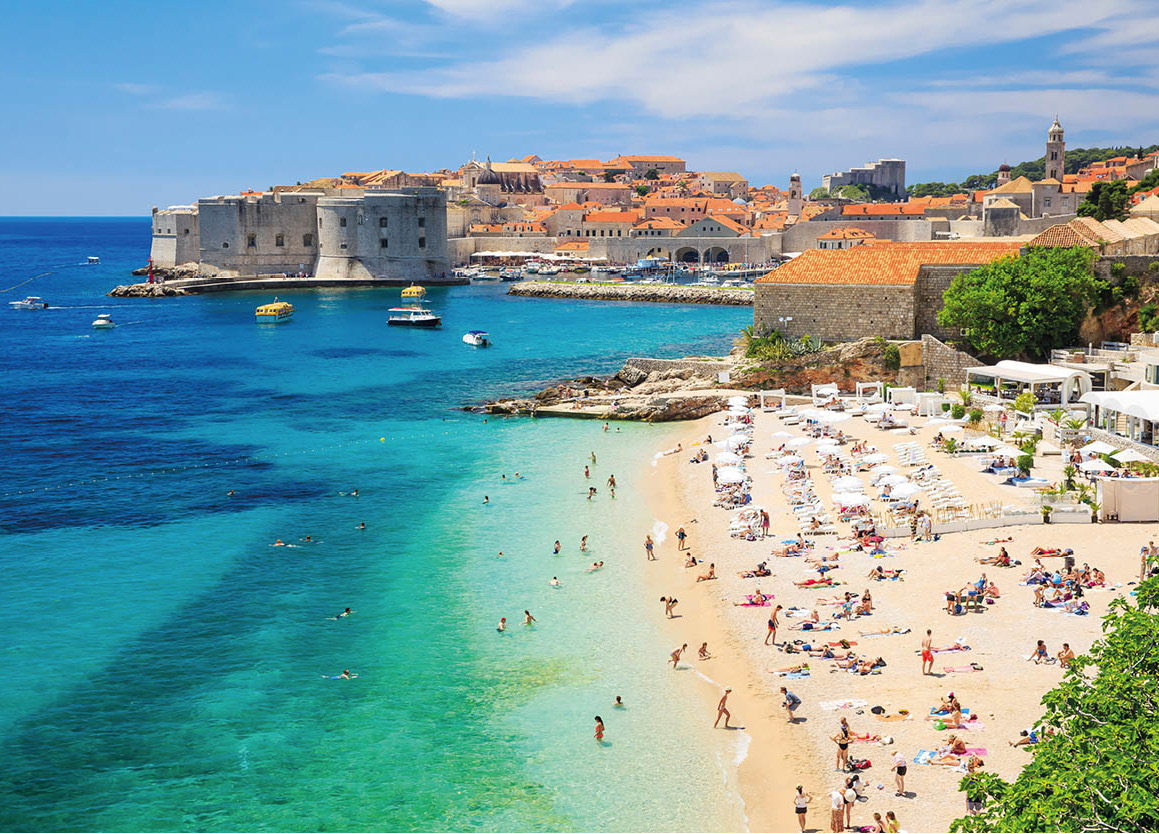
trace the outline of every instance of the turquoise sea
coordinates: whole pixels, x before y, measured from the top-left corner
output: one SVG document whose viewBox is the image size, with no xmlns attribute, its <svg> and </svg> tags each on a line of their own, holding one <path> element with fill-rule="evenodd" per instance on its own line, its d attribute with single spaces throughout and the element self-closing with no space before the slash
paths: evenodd
<svg viewBox="0 0 1159 834">
<path fill-rule="evenodd" d="M 292 322 L 258 327 L 252 309 L 269 295 L 224 295 L 161 300 L 113 300 L 102 295 L 148 257 L 149 219 L 0 219 L 0 290 L 50 269 L 53 273 L 0 295 L 0 657 L 5 671 L 0 714 L 0 830 L 733 830 L 745 824 L 733 786 L 739 734 L 710 732 L 696 673 L 666 670 L 665 654 L 681 640 L 645 590 L 641 539 L 653 522 L 636 491 L 671 429 L 630 424 L 604 434 L 597 422 L 488 419 L 456 409 L 492 395 L 535 390 L 572 373 L 614 371 L 625 356 L 722 352 L 751 315 L 746 309 L 512 299 L 499 284 L 433 290 L 429 299 L 445 318 L 438 333 L 386 327 L 398 290 L 294 293 Z M 459 337 L 474 327 L 491 331 L 496 347 L 473 350 Z M 7 301 L 42 295 L 52 307 L 42 312 L 10 310 Z M 106 332 L 89 328 L 96 313 L 110 312 L 121 326 Z M 605 747 L 591 737 L 596 713 L 608 724 Z M 603 484 L 613 472 L 619 484 L 614 501 Z M 596 558 L 608 565 L 590 576 L 583 569 Z M 539 619 L 531 628 L 520 625 L 524 608 Z M 326 680 L 348 668 L 355 680 Z M 328 620 L 349 605 L 354 616 Z M 610 707 L 618 693 L 629 708 Z"/>
</svg>

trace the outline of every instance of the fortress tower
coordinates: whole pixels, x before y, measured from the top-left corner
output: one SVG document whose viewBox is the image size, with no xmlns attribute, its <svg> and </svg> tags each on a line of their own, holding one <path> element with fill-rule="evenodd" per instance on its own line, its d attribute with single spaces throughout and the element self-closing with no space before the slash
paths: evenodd
<svg viewBox="0 0 1159 834">
<path fill-rule="evenodd" d="M 794 172 L 790 177 L 789 194 L 787 205 L 788 215 L 799 215 L 801 211 L 803 198 L 802 193 L 801 181 L 799 173 Z"/>
<path fill-rule="evenodd" d="M 1064 173 L 1064 162 L 1065 150 L 1064 133 L 1057 116 L 1048 132 L 1048 140 L 1046 145 L 1045 166 L 1045 179 L 1053 178 L 1062 184 Z"/>
</svg>

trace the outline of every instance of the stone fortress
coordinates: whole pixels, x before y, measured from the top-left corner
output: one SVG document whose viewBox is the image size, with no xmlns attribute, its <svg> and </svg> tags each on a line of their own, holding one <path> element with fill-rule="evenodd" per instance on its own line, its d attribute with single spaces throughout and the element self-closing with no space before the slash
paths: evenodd
<svg viewBox="0 0 1159 834">
<path fill-rule="evenodd" d="M 867 163 L 864 167 L 852 168 L 844 172 L 828 174 L 822 177 L 822 187 L 830 193 L 845 185 L 873 186 L 889 192 L 898 200 L 904 199 L 906 193 L 905 176 L 905 161 L 900 159 L 881 159 L 876 162 Z"/>
<path fill-rule="evenodd" d="M 195 205 L 152 210 L 152 267 L 167 270 L 189 264 L 200 278 L 222 283 L 285 275 L 312 279 L 312 283 L 382 284 L 437 283 L 454 281 L 447 258 L 446 197 L 439 187 L 419 187 L 373 190 L 322 187 L 318 189 L 286 189 L 201 198 Z"/>
</svg>

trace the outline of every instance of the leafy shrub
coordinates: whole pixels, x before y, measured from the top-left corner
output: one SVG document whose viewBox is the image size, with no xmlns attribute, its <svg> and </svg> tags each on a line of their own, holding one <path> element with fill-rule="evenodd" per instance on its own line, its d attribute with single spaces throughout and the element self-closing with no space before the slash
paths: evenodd
<svg viewBox="0 0 1159 834">
<path fill-rule="evenodd" d="M 954 420 L 960 420 L 966 415 L 966 407 L 959 403 L 954 403 L 951 408 L 951 415 Z"/>
<path fill-rule="evenodd" d="M 1120 285 L 1124 295 L 1129 298 L 1134 298 L 1138 296 L 1141 289 L 1141 280 L 1136 276 L 1127 276 L 1122 281 Z"/>
<path fill-rule="evenodd" d="M 946 390 L 947 380 L 943 377 L 939 377 L 937 381 L 936 389 L 939 394 L 944 394 Z"/>
<path fill-rule="evenodd" d="M 1020 472 L 1025 474 L 1029 474 L 1033 466 L 1033 455 L 1027 454 L 1022 454 L 1017 459 L 1017 466 Z"/>
<path fill-rule="evenodd" d="M 1121 278 L 1125 272 L 1125 265 L 1120 262 L 1116 262 L 1111 265 L 1110 270 L 1112 277 Z"/>
<path fill-rule="evenodd" d="M 942 412 L 948 412 L 951 408 L 951 404 L 947 402 L 943 402 L 941 405 Z"/>
<path fill-rule="evenodd" d="M 885 346 L 883 354 L 883 360 L 886 368 L 893 370 L 899 370 L 901 360 L 899 347 L 895 344 L 890 343 Z"/>
<path fill-rule="evenodd" d="M 1035 399 L 1032 393 L 1028 391 L 1024 391 L 1015 397 L 1014 404 L 1014 408 L 1018 411 L 1029 414 L 1032 413 L 1035 403 Z"/>
<path fill-rule="evenodd" d="M 983 417 L 983 410 L 979 408 L 972 408 L 969 412 L 969 420 L 973 423 L 978 423 L 982 421 Z"/>
</svg>

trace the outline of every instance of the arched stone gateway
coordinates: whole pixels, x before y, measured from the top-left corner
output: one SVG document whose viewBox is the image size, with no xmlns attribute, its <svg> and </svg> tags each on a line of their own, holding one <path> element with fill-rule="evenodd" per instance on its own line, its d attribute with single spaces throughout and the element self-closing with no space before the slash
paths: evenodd
<svg viewBox="0 0 1159 834">
<path fill-rule="evenodd" d="M 676 251 L 675 261 L 683 263 L 697 263 L 699 260 L 699 253 L 697 249 L 692 247 L 684 247 Z"/>
<path fill-rule="evenodd" d="M 706 250 L 704 260 L 707 262 L 724 264 L 730 262 L 730 257 L 728 251 L 722 247 L 714 246 Z"/>
</svg>

